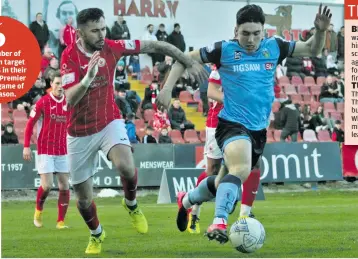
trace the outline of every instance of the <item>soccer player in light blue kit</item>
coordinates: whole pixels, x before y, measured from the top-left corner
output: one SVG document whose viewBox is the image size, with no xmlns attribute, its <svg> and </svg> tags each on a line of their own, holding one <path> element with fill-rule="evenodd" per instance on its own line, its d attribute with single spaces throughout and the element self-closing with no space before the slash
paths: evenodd
<svg viewBox="0 0 358 259">
<path fill-rule="evenodd" d="M 264 38 L 264 31 L 265 17 L 261 7 L 253 4 L 245 6 L 238 11 L 236 18 L 235 39 L 228 41 L 222 41 L 188 54 L 199 63 L 212 63 L 217 66 L 221 79 L 224 94 L 220 92 L 212 93 L 208 97 L 223 103 L 224 107 L 219 115 L 219 122 L 215 135 L 217 142 L 223 153 L 224 164 L 218 176 L 211 176 L 202 181 L 195 189 L 188 193 L 178 193 L 178 201 L 179 209 L 177 217 L 177 226 L 180 231 L 185 231 L 188 223 L 188 210 L 194 205 L 216 198 L 215 216 L 213 222 L 206 231 L 206 235 L 209 239 L 224 243 L 228 241 L 227 228 L 228 215 L 233 212 L 237 199 L 241 193 L 241 185 L 249 176 L 251 169 L 259 166 L 266 141 L 266 129 L 269 124 L 269 118 L 274 97 L 274 76 L 277 64 L 281 63 L 286 57 L 314 57 L 321 53 L 325 42 L 327 30 L 332 16 L 328 8 L 320 6 L 314 22 L 317 33 L 306 42 L 300 42 L 286 41 L 278 37 Z M 170 103 L 172 87 L 184 71 L 184 67 L 177 62 L 173 67 L 163 89 L 158 97 L 157 105 L 168 107 Z"/>
</svg>

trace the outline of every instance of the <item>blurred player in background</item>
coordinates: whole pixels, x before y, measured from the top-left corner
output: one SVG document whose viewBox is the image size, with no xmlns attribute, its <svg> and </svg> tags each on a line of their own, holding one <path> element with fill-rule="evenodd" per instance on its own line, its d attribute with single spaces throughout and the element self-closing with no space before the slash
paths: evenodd
<svg viewBox="0 0 358 259">
<path fill-rule="evenodd" d="M 222 85 L 219 73 L 214 65 L 212 67 L 212 71 L 209 78 L 208 91 L 208 96 L 210 103 L 206 124 L 206 141 L 204 151 L 207 161 L 207 169 L 198 177 L 197 186 L 208 176 L 217 175 L 219 171 L 223 156 L 220 147 L 219 147 L 215 138 L 215 133 L 219 120 L 218 115 L 223 107 L 222 103 L 223 99 Z M 260 172 L 259 168 L 255 168 L 250 174 L 247 180 L 242 185 L 242 194 L 240 214 L 242 217 L 247 216 L 254 217 L 253 213 L 250 211 L 256 196 L 260 182 Z M 201 205 L 198 204 L 194 204 L 189 219 L 188 231 L 191 233 L 200 233 L 200 227 L 199 223 L 200 209 Z M 227 174 L 227 169 L 224 165 L 222 169 L 223 173 Z M 185 193 L 180 193 L 177 197 L 185 195 Z M 233 209 L 230 214 L 234 212 Z"/>
<path fill-rule="evenodd" d="M 120 174 L 125 197 L 122 201 L 123 206 L 132 219 L 132 223 L 137 231 L 144 234 L 148 232 L 148 226 L 146 218 L 138 206 L 136 198 L 137 182 L 137 171 L 135 167 L 131 146 L 127 135 L 125 125 L 114 99 L 113 79 L 115 66 L 122 56 L 143 53 L 159 53 L 170 56 L 182 63 L 200 83 L 208 77 L 207 73 L 198 62 L 194 61 L 175 47 L 167 43 L 158 41 L 120 40 L 113 41 L 105 39 L 106 33 L 106 25 L 103 10 L 96 8 L 89 8 L 78 12 L 77 21 L 78 28 L 77 33 L 79 40 L 64 51 L 62 55 L 61 64 L 62 78 L 68 103 L 69 115 L 68 135 L 67 139 L 71 179 L 78 202 L 77 206 L 91 233 L 89 242 L 85 254 L 97 254 L 101 252 L 102 244 L 106 234 L 98 220 L 96 206 L 93 200 L 93 179 L 98 159 L 98 151 L 102 150 Z"/>
<path fill-rule="evenodd" d="M 281 63 L 286 57 L 295 57 L 316 56 L 320 54 L 324 46 L 326 34 L 332 16 L 328 8 L 320 6 L 314 22 L 316 32 L 307 42 L 286 41 L 278 37 L 265 38 L 264 33 L 265 16 L 262 7 L 253 4 L 245 6 L 239 10 L 236 16 L 236 24 L 237 36 L 235 40 L 217 42 L 212 45 L 188 54 L 200 63 L 214 63 L 219 70 L 224 94 L 223 102 L 224 106 L 219 115 L 219 121 L 215 136 L 218 144 L 224 155 L 224 160 L 229 174 L 219 173 L 218 177 L 212 176 L 205 179 L 188 195 L 183 195 L 178 198 L 179 209 L 177 217 L 177 225 L 180 231 L 185 231 L 188 223 L 188 209 L 194 205 L 211 200 L 216 196 L 214 220 L 205 233 L 209 239 L 224 243 L 228 241 L 227 227 L 228 214 L 233 211 L 236 201 L 241 189 L 241 184 L 247 180 L 252 169 L 258 166 L 266 143 L 266 129 L 269 124 L 269 119 L 274 98 L 274 77 L 277 64 Z M 169 106 L 171 97 L 169 93 L 185 69 L 177 62 L 172 68 L 163 89 L 157 99 L 157 107 Z"/>
<path fill-rule="evenodd" d="M 67 113 L 66 100 L 64 94 L 60 72 L 55 72 L 50 79 L 51 89 L 50 93 L 40 98 L 31 112 L 30 117 L 26 125 L 24 141 L 23 158 L 27 161 L 31 161 L 32 155 L 31 156 L 30 142 L 35 124 L 39 121 L 41 125 L 37 142 L 37 163 L 38 173 L 41 179 L 41 185 L 37 192 L 35 215 L 34 216 L 34 223 L 36 227 L 43 227 L 43 207 L 46 199 L 53 185 L 53 175 L 56 174 L 59 191 L 57 229 L 67 228 L 64 222 L 65 217 L 69 204 L 70 195 L 69 188 L 69 170 L 67 160 L 66 131 L 66 119 Z"/>
</svg>

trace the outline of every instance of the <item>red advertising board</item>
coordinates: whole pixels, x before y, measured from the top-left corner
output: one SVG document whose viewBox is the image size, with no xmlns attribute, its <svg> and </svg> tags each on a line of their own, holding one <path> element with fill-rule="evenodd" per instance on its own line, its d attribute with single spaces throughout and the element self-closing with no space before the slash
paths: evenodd
<svg viewBox="0 0 358 259">
<path fill-rule="evenodd" d="M 343 176 L 346 177 L 358 177 L 358 146 L 356 145 L 342 145 L 342 154 L 343 172 Z"/>
</svg>

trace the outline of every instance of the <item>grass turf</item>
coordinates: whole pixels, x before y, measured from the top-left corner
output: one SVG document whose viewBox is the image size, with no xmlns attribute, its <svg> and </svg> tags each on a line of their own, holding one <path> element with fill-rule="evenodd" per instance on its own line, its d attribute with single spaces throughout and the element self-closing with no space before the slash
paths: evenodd
<svg viewBox="0 0 358 259">
<path fill-rule="evenodd" d="M 189 257 L 193 258 L 250 257 L 279 257 L 283 258 L 294 257 L 356 257 L 358 253 L 358 222 L 357 218 L 358 206 L 357 192 L 323 191 L 314 192 L 294 193 L 266 194 L 266 201 L 256 201 L 253 212 L 264 226 L 266 231 L 266 240 L 264 246 L 258 251 L 252 254 L 242 254 L 234 250 L 229 243 L 222 245 L 212 241 L 210 242 L 202 235 L 213 219 L 214 203 L 206 203 L 202 208 L 200 218 L 201 234 L 197 235 L 186 232 L 182 233 L 177 230 L 175 221 L 177 209 L 176 204 L 156 205 L 156 196 L 149 196 L 139 199 L 140 205 L 148 220 L 149 226 L 149 232 L 145 235 L 138 234 L 131 225 L 129 217 L 120 203 L 121 198 L 110 198 L 96 199 L 99 219 L 106 231 L 107 237 L 102 246 L 103 252 L 98 257 L 164 257 L 168 258 Z M 2 257 L 12 258 L 51 257 L 87 257 L 84 252 L 88 242 L 89 232 L 78 212 L 74 201 L 71 201 L 65 222 L 72 228 L 63 230 L 55 229 L 57 214 L 57 200 L 50 200 L 45 203 L 44 212 L 44 227 L 38 230 L 33 224 L 34 202 L 22 201 L 10 202 L 6 201 L 2 202 Z M 239 207 L 229 219 L 229 223 L 234 223 Z"/>
</svg>

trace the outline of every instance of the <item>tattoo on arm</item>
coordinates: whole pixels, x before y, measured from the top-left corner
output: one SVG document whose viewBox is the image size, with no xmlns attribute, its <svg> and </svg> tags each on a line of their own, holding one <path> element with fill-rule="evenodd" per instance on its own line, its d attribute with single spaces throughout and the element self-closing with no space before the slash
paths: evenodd
<svg viewBox="0 0 358 259">
<path fill-rule="evenodd" d="M 146 54 L 151 53 L 158 53 L 173 57 L 176 61 L 177 60 L 188 68 L 192 66 L 194 62 L 190 57 L 186 55 L 180 50 L 173 45 L 162 41 L 144 41 L 146 40 L 140 42 L 140 53 Z"/>
<path fill-rule="evenodd" d="M 311 46 L 311 51 L 313 54 L 317 54 L 314 56 L 320 55 L 324 47 L 326 36 L 326 31 L 319 31 L 317 30 L 315 34 L 314 34 L 312 38 L 313 38 L 312 42 L 310 42 Z"/>
</svg>

